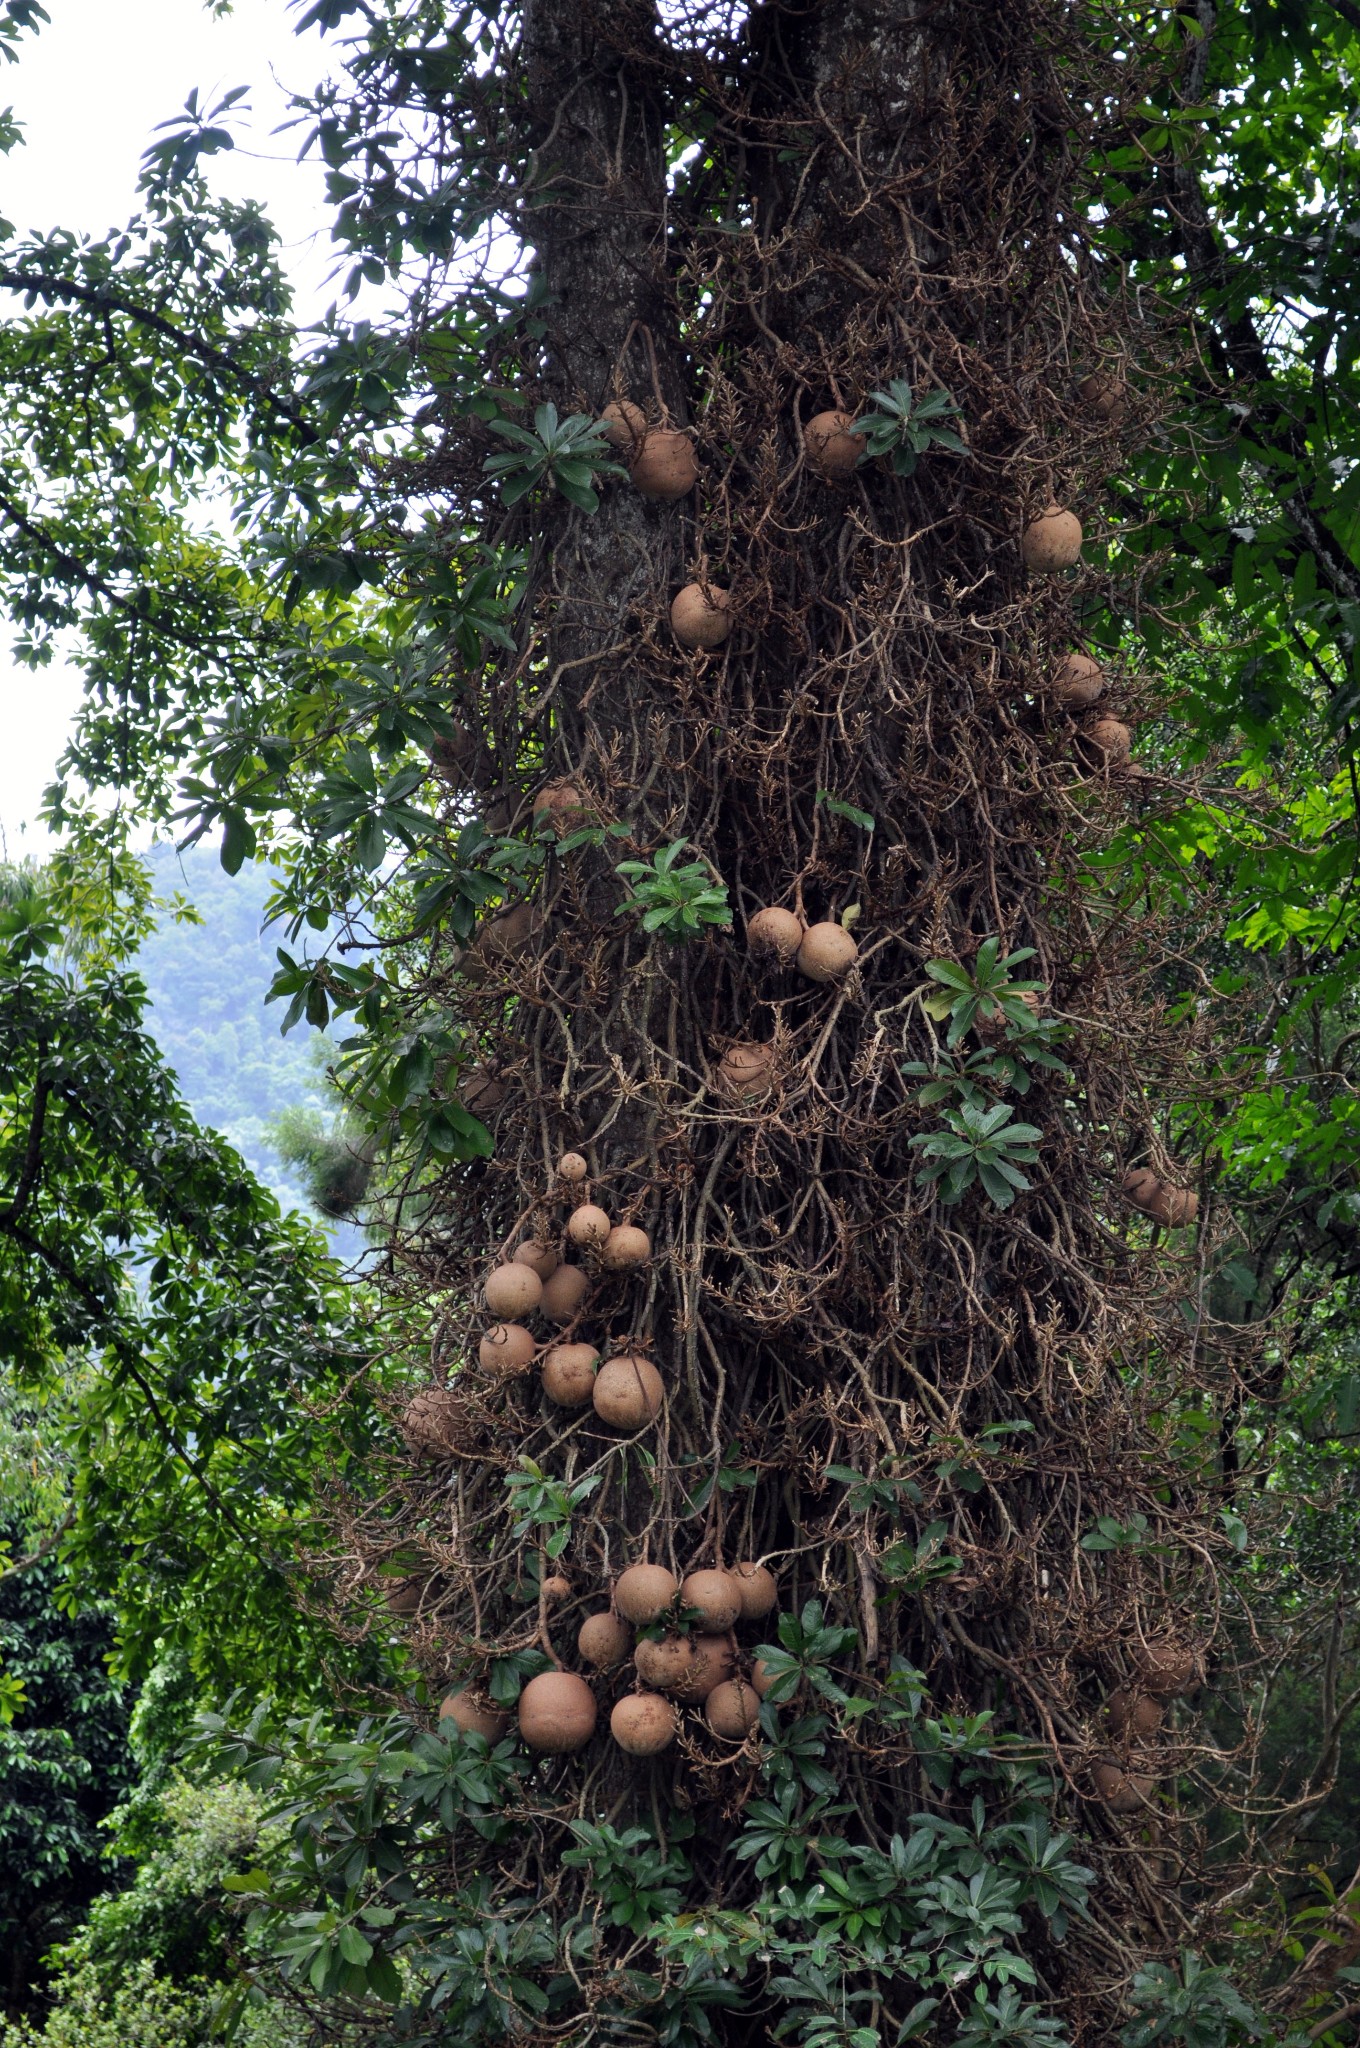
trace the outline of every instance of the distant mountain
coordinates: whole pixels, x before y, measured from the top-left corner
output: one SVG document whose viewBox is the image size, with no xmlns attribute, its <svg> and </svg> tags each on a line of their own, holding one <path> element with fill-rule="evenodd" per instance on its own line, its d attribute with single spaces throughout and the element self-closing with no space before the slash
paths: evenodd
<svg viewBox="0 0 1360 2048">
<path fill-rule="evenodd" d="M 178 922 L 167 912 L 142 947 L 136 964 L 151 994 L 150 1025 L 198 1122 L 223 1134 L 284 1206 L 316 1214 L 269 1142 L 268 1125 L 291 1105 L 312 1106 L 328 1114 L 332 1106 L 323 1080 L 330 1040 L 303 1024 L 283 1038 L 279 1029 L 285 1005 L 264 1003 L 284 928 L 263 929 L 271 878 L 263 868 L 243 868 L 235 877 L 225 874 L 213 849 L 196 847 L 181 854 L 164 844 L 147 855 L 158 897 L 186 896 L 203 922 Z M 349 1259 L 362 1248 L 362 1238 L 351 1226 L 326 1224 L 338 1254 Z"/>
</svg>

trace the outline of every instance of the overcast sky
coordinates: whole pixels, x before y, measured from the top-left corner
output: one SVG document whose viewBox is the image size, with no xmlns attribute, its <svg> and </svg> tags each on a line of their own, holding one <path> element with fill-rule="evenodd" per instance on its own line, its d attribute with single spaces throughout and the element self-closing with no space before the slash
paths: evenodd
<svg viewBox="0 0 1360 2048">
<path fill-rule="evenodd" d="M 282 0 L 235 0 L 230 17 L 214 21 L 200 0 L 45 0 L 52 24 L 21 43 L 19 63 L 0 67 L 0 108 L 9 103 L 25 129 L 26 145 L 0 160 L 0 213 L 22 233 L 60 226 L 97 235 L 121 223 L 135 210 L 140 156 L 158 123 L 177 114 L 193 86 L 204 96 L 246 84 L 250 95 L 234 119 L 238 149 L 209 160 L 208 175 L 219 192 L 260 199 L 283 238 L 285 263 L 293 275 L 301 318 L 315 317 L 330 300 L 326 282 L 333 261 L 321 171 L 313 158 L 296 162 L 302 132 L 270 133 L 286 117 L 287 89 L 309 89 L 336 61 L 334 48 L 313 32 L 299 39 L 292 30 L 298 14 Z M 47 843 L 35 817 L 61 747 L 75 699 L 75 678 L 54 668 L 36 676 L 9 661 L 10 628 L 0 616 L 0 693 L 5 741 L 0 751 L 0 826 L 10 858 Z"/>
</svg>

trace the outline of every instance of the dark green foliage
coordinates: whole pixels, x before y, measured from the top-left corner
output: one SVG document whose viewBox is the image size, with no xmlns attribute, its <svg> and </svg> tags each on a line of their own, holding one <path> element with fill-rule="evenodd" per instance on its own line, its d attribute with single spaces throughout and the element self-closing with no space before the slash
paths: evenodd
<svg viewBox="0 0 1360 2048">
<path fill-rule="evenodd" d="M 127 1688 L 109 1675 L 114 1649 L 114 1617 L 106 1606 L 70 1614 L 62 1600 L 62 1575 L 50 1557 L 16 1572 L 0 1572 L 0 1666 L 25 1695 L 11 1722 L 0 1728 L 0 1999 L 11 2014 L 25 2006 L 38 1973 L 39 1958 L 50 1944 L 69 1935 L 96 1893 L 107 1885 L 111 1874 L 102 1822 L 129 1790 L 136 1772 L 128 1746 L 129 1702 Z M 3 1531 L 22 1552 L 27 1531 L 11 1525 Z"/>
</svg>

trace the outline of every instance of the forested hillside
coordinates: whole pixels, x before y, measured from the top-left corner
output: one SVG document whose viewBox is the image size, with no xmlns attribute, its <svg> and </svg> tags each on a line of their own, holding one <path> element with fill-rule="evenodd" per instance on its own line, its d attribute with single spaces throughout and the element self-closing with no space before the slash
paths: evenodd
<svg viewBox="0 0 1360 2048">
<path fill-rule="evenodd" d="M 268 872 L 252 866 L 229 878 L 212 847 L 199 846 L 178 854 L 171 844 L 160 844 L 147 857 L 155 893 L 167 906 L 180 897 L 197 913 L 196 919 L 164 907 L 135 957 L 151 998 L 150 1027 L 197 1119 L 225 1136 L 240 1152 L 253 1173 L 287 1203 L 307 1204 L 304 1190 L 280 1160 L 270 1135 L 272 1125 L 289 1106 L 302 1105 L 327 1115 L 335 1108 L 324 1081 L 326 1051 L 323 1041 L 305 1031 L 282 1036 L 280 1005 L 266 1006 L 280 934 L 263 930 L 270 883 Z"/>
</svg>

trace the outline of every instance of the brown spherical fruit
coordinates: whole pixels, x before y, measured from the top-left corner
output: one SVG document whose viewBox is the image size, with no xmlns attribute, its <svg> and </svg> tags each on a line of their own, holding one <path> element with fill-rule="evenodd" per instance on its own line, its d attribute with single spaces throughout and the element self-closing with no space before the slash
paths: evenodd
<svg viewBox="0 0 1360 2048">
<path fill-rule="evenodd" d="M 737 1662 L 735 1645 L 730 1635 L 696 1635 L 691 1638 L 693 1660 L 689 1676 L 680 1689 L 685 1698 L 697 1702 L 705 1701 L 718 1685 L 731 1679 L 736 1674 Z"/>
<path fill-rule="evenodd" d="M 661 1377 L 654 1365 L 644 1357 L 631 1354 L 609 1360 L 597 1372 L 592 1393 L 594 1408 L 601 1420 L 621 1429 L 636 1431 L 656 1420 L 663 1406 L 664 1387 Z"/>
<path fill-rule="evenodd" d="M 1099 664 L 1081 650 L 1073 650 L 1066 657 L 1054 673 L 1052 684 L 1055 693 L 1064 704 L 1080 708 L 1088 707 L 1096 702 L 1103 692 L 1105 685 L 1104 673 Z"/>
<path fill-rule="evenodd" d="M 640 1679 L 647 1685 L 663 1692 L 686 1691 L 693 1674 L 695 1659 L 693 1644 L 688 1637 L 668 1636 L 658 1639 L 643 1637 L 637 1642 L 634 1652 L 634 1662 Z"/>
<path fill-rule="evenodd" d="M 456 1424 L 457 1406 L 454 1394 L 443 1388 L 428 1388 L 416 1394 L 406 1407 L 401 1419 L 402 1430 L 412 1448 L 433 1456 L 445 1455 L 457 1442 Z"/>
<path fill-rule="evenodd" d="M 742 1101 L 748 1102 L 761 1099 L 768 1095 L 773 1084 L 775 1053 L 772 1045 L 754 1041 L 739 1041 L 724 1053 L 718 1067 L 718 1077 L 725 1090 Z"/>
<path fill-rule="evenodd" d="M 1134 1207 L 1151 1214 L 1162 1185 L 1156 1173 L 1147 1165 L 1132 1167 L 1125 1173 L 1121 1185 L 1121 1191 Z"/>
<path fill-rule="evenodd" d="M 1162 1182 L 1149 1209 L 1149 1214 L 1166 1228 L 1185 1228 L 1194 1222 L 1198 1214 L 1199 1200 L 1197 1192 Z"/>
<path fill-rule="evenodd" d="M 1021 537 L 1021 553 L 1026 566 L 1037 571 L 1051 573 L 1071 568 L 1079 560 L 1083 539 L 1081 523 L 1075 514 L 1054 502 L 1026 526 Z"/>
<path fill-rule="evenodd" d="M 801 919 L 790 910 L 769 906 L 757 912 L 747 923 L 747 939 L 750 950 L 757 955 L 775 958 L 781 965 L 788 965 L 794 958 L 804 938 L 806 929 Z"/>
<path fill-rule="evenodd" d="M 632 1630 L 617 1616 L 608 1612 L 599 1612 L 588 1617 L 581 1625 L 577 1639 L 578 1653 L 583 1661 L 601 1671 L 614 1669 L 625 1661 L 632 1646 Z"/>
<path fill-rule="evenodd" d="M 690 583 L 678 592 L 669 610 L 673 634 L 681 645 L 692 650 L 712 650 L 725 642 L 731 630 L 731 597 L 729 592 L 716 586 Z"/>
<path fill-rule="evenodd" d="M 817 983 L 827 983 L 842 979 L 856 962 L 858 955 L 858 946 L 851 933 L 835 922 L 821 922 L 808 928 L 798 949 L 796 963 L 800 973 Z"/>
<path fill-rule="evenodd" d="M 699 465 L 693 444 L 686 434 L 677 429 L 655 428 L 646 432 L 631 464 L 631 481 L 644 496 L 669 502 L 675 501 L 687 494 L 699 479 Z"/>
<path fill-rule="evenodd" d="M 558 1605 L 570 1598 L 572 1590 L 571 1583 L 564 1575 L 555 1574 L 541 1582 L 541 1593 L 544 1600 L 550 1605 Z"/>
<path fill-rule="evenodd" d="M 595 1204 L 585 1203 L 572 1212 L 566 1227 L 568 1237 L 579 1247 L 598 1250 L 610 1235 L 612 1224 L 607 1212 Z"/>
<path fill-rule="evenodd" d="M 1111 1736 L 1119 1739 L 1148 1740 L 1157 1732 L 1165 1713 L 1164 1703 L 1155 1696 L 1122 1686 L 1111 1693 L 1104 1709 L 1106 1725 Z"/>
<path fill-rule="evenodd" d="M 483 1118 L 502 1105 L 509 1092 L 505 1082 L 479 1068 L 474 1068 L 462 1081 L 459 1092 L 459 1098 L 464 1108 L 475 1117 Z"/>
<path fill-rule="evenodd" d="M 477 948 L 485 957 L 508 960 L 521 957 L 528 949 L 541 928 L 541 915 L 536 906 L 522 902 L 490 919 L 477 938 Z"/>
<path fill-rule="evenodd" d="M 751 1684 L 760 1699 L 765 1699 L 773 1682 L 773 1677 L 764 1661 L 757 1658 L 753 1663 L 751 1673 Z"/>
<path fill-rule="evenodd" d="M 639 1563 L 624 1570 L 617 1579 L 614 1589 L 614 1604 L 619 1614 L 636 1626 L 648 1626 L 655 1622 L 671 1604 L 678 1589 L 678 1582 L 672 1573 L 663 1566 L 647 1563 Z"/>
<path fill-rule="evenodd" d="M 529 1748 L 545 1754 L 570 1754 L 584 1748 L 594 1733 L 597 1717 L 596 1701 L 586 1681 L 576 1674 L 550 1670 L 528 1681 L 518 1702 L 518 1720 L 521 1737 Z"/>
<path fill-rule="evenodd" d="M 611 1714 L 611 1733 L 618 1746 L 630 1755 L 647 1756 L 658 1754 L 674 1740 L 679 1724 L 679 1717 L 673 1703 L 654 1692 L 643 1692 L 626 1696 L 618 1701 Z"/>
<path fill-rule="evenodd" d="M 585 1180 L 588 1173 L 588 1163 L 583 1155 L 575 1151 L 566 1151 L 559 1159 L 556 1170 L 558 1177 L 569 1184 L 576 1184 Z"/>
<path fill-rule="evenodd" d="M 1083 379 L 1078 387 L 1078 394 L 1084 406 L 1097 417 L 1104 420 L 1116 420 L 1122 417 L 1127 407 L 1127 387 L 1118 376 L 1099 373 L 1092 373 Z"/>
<path fill-rule="evenodd" d="M 1100 754 L 1107 766 L 1123 765 L 1129 759 L 1133 735 L 1128 725 L 1112 717 L 1102 717 L 1086 729 L 1084 736 Z"/>
<path fill-rule="evenodd" d="M 625 1271 L 645 1264 L 651 1255 L 651 1241 L 646 1232 L 634 1225 L 619 1225 L 610 1230 L 600 1250 L 601 1265 L 608 1271 Z"/>
<path fill-rule="evenodd" d="M 1129 1814 L 1145 1810 L 1156 1785 L 1155 1778 L 1125 1771 L 1117 1762 L 1107 1759 L 1095 1765 L 1092 1770 L 1092 1781 L 1098 1796 L 1111 1811 L 1120 1814 Z"/>
<path fill-rule="evenodd" d="M 854 415 L 836 410 L 829 410 L 813 415 L 803 432 L 809 465 L 826 479 L 839 481 L 847 478 L 854 470 L 867 444 L 867 436 L 850 433 Z"/>
<path fill-rule="evenodd" d="M 599 1358 L 596 1347 L 586 1343 L 552 1345 L 542 1360 L 542 1382 L 545 1393 L 557 1405 L 570 1408 L 585 1406 L 591 1400 Z"/>
<path fill-rule="evenodd" d="M 559 781 L 545 786 L 534 798 L 532 808 L 533 823 L 537 829 L 549 830 L 559 839 L 578 830 L 588 822 L 590 810 L 589 799 L 579 785 L 570 781 Z"/>
<path fill-rule="evenodd" d="M 543 1314 L 550 1320 L 561 1325 L 571 1322 L 578 1312 L 588 1290 L 588 1280 L 583 1268 L 564 1263 L 544 1282 L 540 1307 Z"/>
<path fill-rule="evenodd" d="M 728 1630 L 742 1614 L 742 1591 L 740 1583 L 734 1574 L 722 1569 L 702 1569 L 686 1575 L 681 1585 L 681 1597 L 684 1605 L 695 1610 L 705 1631 L 714 1634 Z"/>
<path fill-rule="evenodd" d="M 605 437 L 612 446 L 628 454 L 643 441 L 647 431 L 645 415 L 640 407 L 628 400 L 617 400 L 606 405 L 601 415 L 600 424 Z"/>
<path fill-rule="evenodd" d="M 396 1580 L 383 1596 L 386 1608 L 392 1615 L 402 1618 L 408 1618 L 418 1613 L 429 1581 L 417 1575 Z"/>
<path fill-rule="evenodd" d="M 742 1742 L 759 1722 L 760 1700 L 752 1687 L 738 1678 L 721 1682 L 709 1695 L 705 1704 L 705 1717 L 712 1732 L 721 1738 L 733 1742 Z"/>
<path fill-rule="evenodd" d="M 479 1343 L 479 1361 L 483 1368 L 503 1376 L 517 1375 L 528 1370 L 532 1364 L 537 1347 L 531 1332 L 521 1324 L 501 1323 L 492 1326 L 484 1334 Z"/>
<path fill-rule="evenodd" d="M 1194 1650 L 1169 1638 L 1156 1638 L 1149 1642 L 1138 1642 L 1131 1648 L 1130 1661 L 1139 1684 L 1149 1693 L 1162 1699 L 1186 1692 L 1195 1681 L 1197 1674 L 1197 1660 Z"/>
<path fill-rule="evenodd" d="M 462 1732 L 482 1736 L 489 1742 L 496 1742 L 506 1730 L 509 1718 L 508 1714 L 496 1708 L 489 1700 L 467 1688 L 461 1688 L 446 1697 L 441 1704 L 439 1715 L 441 1731 L 445 1722 L 450 1722 Z"/>
<path fill-rule="evenodd" d="M 529 1238 L 520 1242 L 513 1255 L 513 1262 L 527 1267 L 536 1274 L 541 1282 L 546 1282 L 557 1269 L 561 1259 L 554 1245 L 542 1239 Z"/>
<path fill-rule="evenodd" d="M 778 1594 L 777 1580 L 767 1567 L 753 1562 L 739 1562 L 731 1568 L 731 1575 L 737 1583 L 741 1602 L 741 1618 L 745 1620 L 760 1619 L 770 1613 L 776 1605 Z"/>
<path fill-rule="evenodd" d="M 536 1311 L 541 1301 L 543 1284 L 538 1274 L 528 1265 L 513 1261 L 493 1269 L 487 1276 L 483 1290 L 486 1306 L 490 1313 L 498 1318 L 513 1320 Z"/>
</svg>

